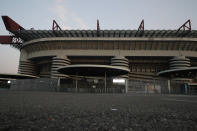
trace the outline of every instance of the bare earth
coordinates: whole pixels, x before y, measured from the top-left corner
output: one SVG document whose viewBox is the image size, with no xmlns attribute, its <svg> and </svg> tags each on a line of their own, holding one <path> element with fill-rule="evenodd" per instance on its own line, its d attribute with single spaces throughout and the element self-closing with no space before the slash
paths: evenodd
<svg viewBox="0 0 197 131">
<path fill-rule="evenodd" d="M 26 131 L 49 130 L 85 131 L 87 130 L 92 131 L 96 130 L 103 131 L 103 130 L 110 131 L 121 130 L 125 131 L 142 130 L 190 130 L 194 131 L 197 130 L 197 96 L 171 95 L 156 95 L 134 94 L 77 94 L 65 93 L 43 92 L 28 92 L 0 91 L 0 130 L 22 130 Z"/>
</svg>

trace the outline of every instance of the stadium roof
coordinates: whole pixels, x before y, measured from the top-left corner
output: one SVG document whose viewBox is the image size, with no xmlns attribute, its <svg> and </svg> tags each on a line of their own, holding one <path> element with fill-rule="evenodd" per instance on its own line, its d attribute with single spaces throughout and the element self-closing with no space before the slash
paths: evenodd
<svg viewBox="0 0 197 131">
<path fill-rule="evenodd" d="M 0 80 L 4 80 L 17 79 L 29 79 L 38 78 L 38 77 L 30 75 L 20 74 L 14 74 L 4 73 L 0 73 Z"/>
<path fill-rule="evenodd" d="M 99 22 L 97 19 L 97 29 L 95 30 L 62 30 L 55 20 L 53 20 L 53 23 L 52 30 L 36 30 L 32 28 L 27 30 L 20 25 L 9 17 L 7 16 L 2 16 L 2 18 L 6 28 L 9 32 L 13 34 L 14 35 L 4 36 L 0 36 L 0 43 L 3 44 L 11 44 L 15 47 L 20 49 L 21 45 L 25 42 L 30 41 L 35 39 L 46 38 L 62 37 L 69 38 L 121 38 L 197 38 L 197 30 L 192 30 L 191 27 L 191 21 L 189 20 L 184 23 L 178 30 L 144 30 L 144 20 L 142 20 L 142 21 L 138 29 L 139 30 L 100 30 Z"/>
<path fill-rule="evenodd" d="M 75 65 L 68 65 L 64 67 L 58 69 L 58 73 L 59 72 L 66 75 L 71 75 L 88 76 L 105 76 L 106 72 L 107 74 L 107 76 L 117 76 L 124 75 L 128 74 L 130 70 L 128 68 L 115 66 L 105 65 L 98 65 L 82 64 L 79 64 Z"/>
<path fill-rule="evenodd" d="M 15 31 L 10 31 L 18 37 L 25 41 L 29 41 L 35 39 L 53 37 L 113 37 L 119 37 L 123 38 L 124 37 L 128 38 L 135 37 L 154 38 L 174 38 L 178 37 L 193 38 L 197 38 L 197 30 L 190 30 L 192 31 L 184 30 L 178 30 L 180 31 L 174 30 L 132 30 L 100 30 L 99 32 L 96 30 L 19 30 Z"/>
<path fill-rule="evenodd" d="M 169 76 L 184 78 L 194 78 L 196 75 L 197 71 L 197 67 L 186 67 L 188 68 L 178 69 L 171 69 L 162 71 L 156 74 L 159 76 L 164 77 L 171 77 Z"/>
</svg>

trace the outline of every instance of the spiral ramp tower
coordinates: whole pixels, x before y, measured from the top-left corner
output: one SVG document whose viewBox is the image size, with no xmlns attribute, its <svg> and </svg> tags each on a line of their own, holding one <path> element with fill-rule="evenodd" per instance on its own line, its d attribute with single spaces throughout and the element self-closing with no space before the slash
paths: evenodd
<svg viewBox="0 0 197 131">
<path fill-rule="evenodd" d="M 65 56 L 61 57 L 53 57 L 52 59 L 51 74 L 51 78 L 65 78 L 69 76 L 62 74 L 57 71 L 58 69 L 65 66 L 70 65 L 71 61 L 70 63 L 70 59 L 69 59 Z"/>
<path fill-rule="evenodd" d="M 35 66 L 34 62 L 30 61 L 31 60 L 27 60 L 25 61 L 20 61 L 19 64 L 18 72 L 19 74 L 30 75 L 35 76 L 36 72 L 35 70 Z"/>
<path fill-rule="evenodd" d="M 162 71 L 158 73 L 158 76 L 165 77 L 169 77 L 174 80 L 190 80 L 194 78 L 196 76 L 197 72 L 197 67 L 191 67 L 191 64 L 190 59 L 189 59 L 184 56 L 176 56 L 171 59 L 170 58 L 169 65 L 169 69 L 167 70 Z"/>
<path fill-rule="evenodd" d="M 117 66 L 129 69 L 129 64 L 128 59 L 122 56 L 116 56 L 112 58 L 111 61 L 111 66 Z M 127 78 L 130 76 L 126 75 L 122 75 L 124 76 L 121 76 L 121 78 Z"/>
<path fill-rule="evenodd" d="M 189 68 L 191 66 L 190 59 L 189 59 L 184 56 L 175 56 L 175 57 L 171 59 L 169 63 L 170 65 L 170 69 L 182 69 Z"/>
</svg>

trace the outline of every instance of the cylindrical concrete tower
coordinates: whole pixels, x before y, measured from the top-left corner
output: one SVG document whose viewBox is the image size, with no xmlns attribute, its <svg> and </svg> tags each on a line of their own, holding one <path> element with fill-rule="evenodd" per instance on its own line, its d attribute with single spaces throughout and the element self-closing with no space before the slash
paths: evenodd
<svg viewBox="0 0 197 131">
<path fill-rule="evenodd" d="M 128 59 L 124 58 L 126 57 L 120 56 L 116 56 L 112 58 L 111 61 L 111 65 L 114 66 L 121 66 L 122 67 L 129 68 L 129 64 Z"/>
<path fill-rule="evenodd" d="M 66 57 L 68 56 L 64 56 L 62 57 L 57 56 L 52 58 L 51 74 L 51 78 L 67 77 L 65 76 L 67 75 L 61 74 L 56 70 L 59 68 L 63 67 L 67 65 L 70 65 L 70 60 Z"/>
<path fill-rule="evenodd" d="M 170 69 L 183 69 L 187 68 L 191 66 L 190 63 L 190 59 L 189 59 L 184 56 L 175 56 L 175 57 L 171 59 L 169 65 L 170 63 Z"/>
<path fill-rule="evenodd" d="M 34 76 L 36 71 L 35 70 L 35 66 L 33 62 L 29 60 L 25 60 L 27 61 L 20 61 L 19 64 L 18 72 L 19 74 L 32 75 Z"/>
<path fill-rule="evenodd" d="M 123 56 L 116 56 L 112 58 L 111 61 L 111 65 L 114 66 L 118 66 L 123 67 L 129 69 L 129 64 L 128 59 Z M 122 75 L 121 78 L 128 78 L 128 75 Z"/>
</svg>

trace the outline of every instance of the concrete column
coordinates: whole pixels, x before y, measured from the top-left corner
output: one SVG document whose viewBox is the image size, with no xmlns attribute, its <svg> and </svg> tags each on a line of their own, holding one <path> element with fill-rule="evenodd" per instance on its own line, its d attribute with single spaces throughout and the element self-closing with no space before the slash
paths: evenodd
<svg viewBox="0 0 197 131">
<path fill-rule="evenodd" d="M 185 94 L 188 94 L 187 84 L 185 82 L 184 86 L 185 90 Z"/>
<path fill-rule="evenodd" d="M 125 93 L 128 93 L 128 79 L 125 79 Z"/>
<path fill-rule="evenodd" d="M 61 79 L 59 78 L 58 77 L 57 88 L 57 92 L 60 92 L 60 83 Z"/>
<path fill-rule="evenodd" d="M 170 80 L 168 80 L 168 91 L 170 95 L 171 93 L 171 89 L 170 84 Z"/>
<path fill-rule="evenodd" d="M 105 73 L 105 77 L 104 80 L 105 78 L 104 82 L 105 86 L 104 84 L 105 89 L 105 93 L 107 93 L 106 90 L 107 86 L 107 82 L 106 77 L 107 79 L 106 71 Z"/>
<path fill-rule="evenodd" d="M 75 80 L 76 84 L 76 85 L 75 89 L 77 94 L 78 90 L 78 73 L 76 73 L 76 82 Z"/>
</svg>

